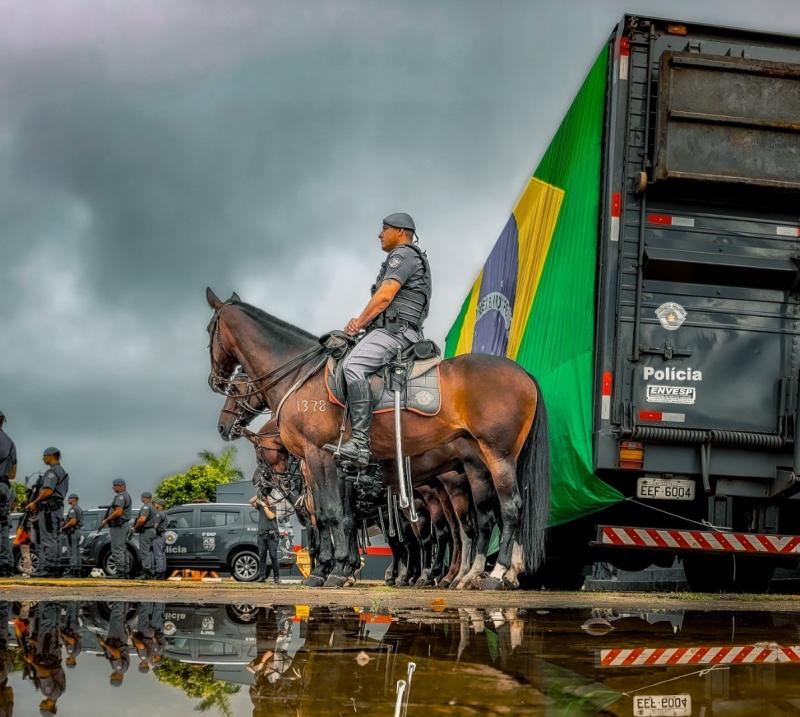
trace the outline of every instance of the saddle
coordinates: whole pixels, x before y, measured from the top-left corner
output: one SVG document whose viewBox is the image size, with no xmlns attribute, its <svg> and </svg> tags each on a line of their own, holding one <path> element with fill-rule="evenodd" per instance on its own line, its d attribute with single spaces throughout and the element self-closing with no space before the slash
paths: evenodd
<svg viewBox="0 0 800 717">
<path fill-rule="evenodd" d="M 425 339 L 412 345 L 401 354 L 404 377 L 401 389 L 401 408 L 425 416 L 437 415 L 441 407 L 441 394 L 439 366 L 442 360 L 439 349 L 433 341 Z M 343 371 L 344 360 L 355 344 L 355 340 L 343 332 L 335 331 L 324 335 L 320 340 L 330 354 L 325 370 L 328 397 L 332 404 L 344 407 L 346 403 L 346 384 Z M 394 411 L 394 393 L 389 387 L 388 373 L 396 360 L 396 353 L 388 352 L 386 358 L 386 364 L 382 370 L 370 376 L 373 405 L 373 414 Z"/>
</svg>

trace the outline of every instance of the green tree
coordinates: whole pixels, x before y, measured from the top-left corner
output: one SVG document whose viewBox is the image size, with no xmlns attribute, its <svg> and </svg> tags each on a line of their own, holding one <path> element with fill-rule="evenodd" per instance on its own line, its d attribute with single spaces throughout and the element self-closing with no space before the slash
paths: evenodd
<svg viewBox="0 0 800 717">
<path fill-rule="evenodd" d="M 234 464 L 235 448 L 231 446 L 218 455 L 210 451 L 203 451 L 198 455 L 205 462 L 191 466 L 187 471 L 166 477 L 160 482 L 155 491 L 156 496 L 163 500 L 167 509 L 175 505 L 196 502 L 213 502 L 216 497 L 216 489 L 220 485 L 243 479 L 243 472 Z"/>
<path fill-rule="evenodd" d="M 15 495 L 13 510 L 20 510 L 24 507 L 26 498 L 26 486 L 21 482 L 14 481 L 12 484 L 14 488 Z"/>
<path fill-rule="evenodd" d="M 160 483 L 156 489 L 156 496 L 163 500 L 166 508 L 185 503 L 215 501 L 217 486 L 230 481 L 216 469 L 207 465 L 196 465 L 181 473 L 166 477 Z"/>
<path fill-rule="evenodd" d="M 225 476 L 229 476 L 227 482 L 232 482 L 239 481 L 244 479 L 244 472 L 236 466 L 234 462 L 237 448 L 232 446 L 225 449 L 218 455 L 211 451 L 206 450 L 202 451 L 198 454 L 203 461 L 203 463 L 216 469 Z"/>
<path fill-rule="evenodd" d="M 215 679 L 213 675 L 213 666 L 209 665 L 186 664 L 170 658 L 164 658 L 154 669 L 154 674 L 159 681 L 182 690 L 188 697 L 201 700 L 196 707 L 197 711 L 205 712 L 214 707 L 226 717 L 232 717 L 232 710 L 230 704 L 230 696 L 239 692 L 241 686 Z"/>
</svg>

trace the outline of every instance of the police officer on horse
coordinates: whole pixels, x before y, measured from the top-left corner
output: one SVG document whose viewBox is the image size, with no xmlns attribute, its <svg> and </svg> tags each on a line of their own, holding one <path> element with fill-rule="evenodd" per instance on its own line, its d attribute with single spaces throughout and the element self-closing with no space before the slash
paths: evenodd
<svg viewBox="0 0 800 717">
<path fill-rule="evenodd" d="M 348 322 L 344 331 L 354 337 L 362 331 L 368 332 L 355 346 L 344 362 L 343 368 L 347 389 L 352 431 L 351 438 L 338 448 L 339 455 L 362 466 L 368 465 L 370 457 L 370 430 L 372 419 L 372 398 L 369 376 L 385 366 L 387 353 L 396 354 L 398 348 L 404 350 L 423 338 L 422 325 L 428 314 L 432 287 L 430 268 L 426 255 L 416 243 L 416 226 L 410 215 L 400 212 L 385 217 L 379 236 L 382 250 L 388 254 L 371 289 L 372 297 L 360 315 Z M 336 444 L 327 444 L 324 448 L 337 453 Z"/>
</svg>

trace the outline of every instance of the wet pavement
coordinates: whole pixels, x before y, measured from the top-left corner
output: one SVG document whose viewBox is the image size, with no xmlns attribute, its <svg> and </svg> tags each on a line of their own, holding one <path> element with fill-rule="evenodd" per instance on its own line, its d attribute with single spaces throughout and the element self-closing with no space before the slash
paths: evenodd
<svg viewBox="0 0 800 717">
<path fill-rule="evenodd" d="M 179 602 L 44 601 L 0 602 L 0 616 L 9 626 L 0 656 L 0 716 L 44 714 L 127 717 L 204 714 L 237 717 L 276 715 L 549 715 L 626 715 L 772 716 L 800 714 L 800 612 L 664 610 L 626 612 L 612 608 L 536 609 L 431 606 L 403 609 L 367 605 L 314 607 L 302 603 L 258 607 L 243 603 L 195 605 Z"/>
</svg>

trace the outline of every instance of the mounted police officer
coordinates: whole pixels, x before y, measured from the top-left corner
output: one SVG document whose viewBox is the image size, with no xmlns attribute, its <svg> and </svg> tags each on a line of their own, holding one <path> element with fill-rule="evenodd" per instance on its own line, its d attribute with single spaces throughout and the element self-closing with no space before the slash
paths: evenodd
<svg viewBox="0 0 800 717">
<path fill-rule="evenodd" d="M 83 524 L 83 512 L 78 504 L 79 496 L 72 492 L 68 497 L 68 502 L 67 517 L 62 529 L 67 539 L 69 559 L 69 570 L 66 574 L 72 577 L 81 577 L 80 530 Z"/>
<path fill-rule="evenodd" d="M 128 578 L 130 569 L 127 542 L 132 501 L 126 489 L 126 482 L 120 478 L 116 478 L 112 484 L 115 494 L 106 516 L 100 523 L 100 527 L 109 526 L 111 550 L 116 570 L 115 578 Z"/>
<path fill-rule="evenodd" d="M 422 325 L 428 314 L 432 288 L 430 269 L 426 255 L 415 242 L 416 230 L 414 221 L 408 214 L 400 212 L 385 217 L 379 236 L 382 250 L 388 254 L 371 289 L 372 297 L 360 315 L 348 322 L 344 332 L 354 336 L 365 330 L 366 334 L 356 345 L 345 360 L 343 370 L 347 385 L 348 401 L 352 430 L 351 438 L 338 449 L 338 455 L 362 465 L 367 465 L 370 457 L 369 435 L 372 419 L 372 401 L 369 376 L 385 366 L 387 353 L 394 354 L 398 348 L 404 350 L 423 338 Z M 324 448 L 337 453 L 337 446 L 328 443 Z"/>
<path fill-rule="evenodd" d="M 39 564 L 32 577 L 56 577 L 60 575 L 60 530 L 63 519 L 63 503 L 68 492 L 69 476 L 60 464 L 61 453 L 56 447 L 48 447 L 43 453 L 43 460 L 47 467 L 41 481 L 41 486 L 36 496 L 26 507 L 27 511 L 38 516 L 36 520 Z"/>
<path fill-rule="evenodd" d="M 15 498 L 15 491 L 11 482 L 16 479 L 17 463 L 16 448 L 12 439 L 4 432 L 5 414 L 0 410 L 0 577 L 11 577 L 14 573 L 13 560 L 9 536 L 9 517 Z"/>
<path fill-rule="evenodd" d="M 134 530 L 139 536 L 139 556 L 145 578 L 150 579 L 155 578 L 155 572 L 152 548 L 156 534 L 157 512 L 152 503 L 152 494 L 148 491 L 141 493 L 142 506 L 134 525 Z"/>
<path fill-rule="evenodd" d="M 166 530 L 167 515 L 164 509 L 164 502 L 157 497 L 153 502 L 156 511 L 155 522 L 155 537 L 152 543 L 152 549 L 154 564 L 155 577 L 162 580 L 166 578 L 165 534 Z"/>
</svg>

